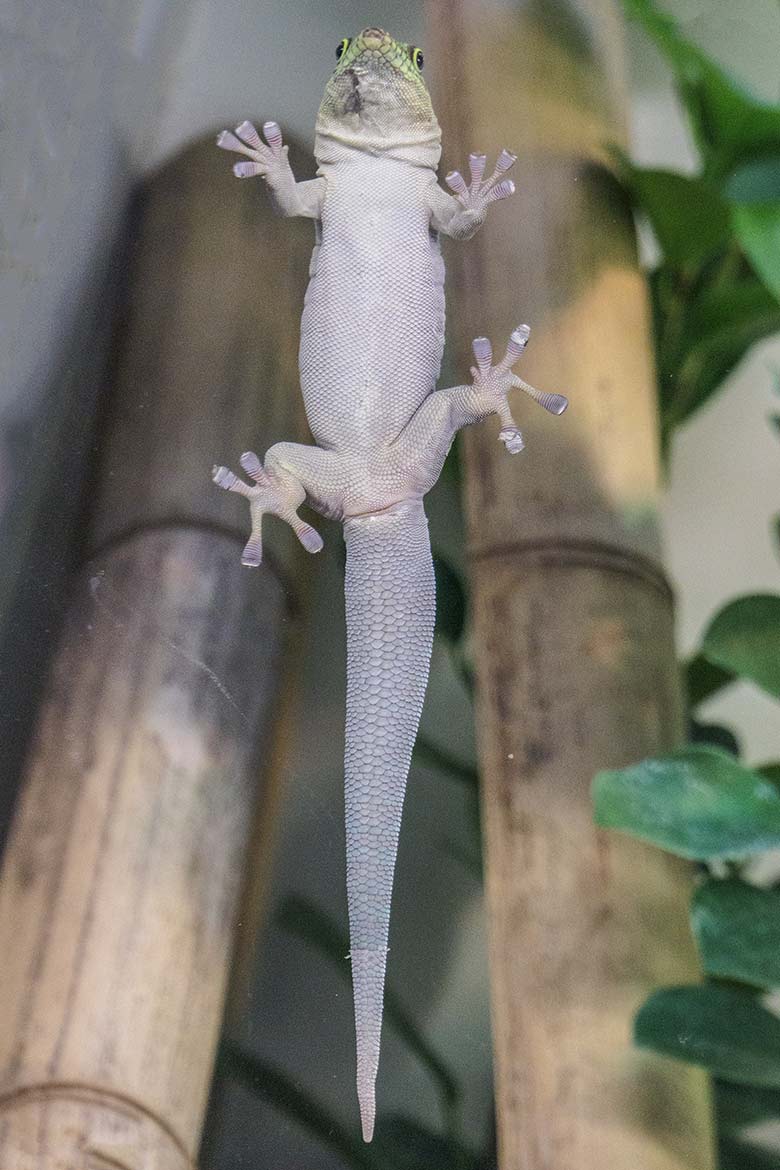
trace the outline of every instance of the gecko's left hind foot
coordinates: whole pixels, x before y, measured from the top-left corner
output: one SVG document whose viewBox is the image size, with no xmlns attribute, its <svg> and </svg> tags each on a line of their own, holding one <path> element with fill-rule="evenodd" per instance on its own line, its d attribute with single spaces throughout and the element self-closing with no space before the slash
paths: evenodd
<svg viewBox="0 0 780 1170">
<path fill-rule="evenodd" d="M 262 561 L 262 518 L 265 513 L 277 515 L 292 527 L 304 548 L 313 553 L 320 551 L 323 546 L 322 538 L 314 529 L 297 515 L 297 508 L 304 499 L 304 491 L 297 495 L 275 480 L 265 471 L 257 455 L 253 452 L 245 452 L 240 459 L 241 466 L 255 483 L 250 486 L 224 466 L 215 466 L 212 470 L 212 480 L 218 487 L 243 495 L 249 502 L 251 521 L 251 534 L 242 554 L 241 563 L 248 567 L 258 567 Z"/>
</svg>

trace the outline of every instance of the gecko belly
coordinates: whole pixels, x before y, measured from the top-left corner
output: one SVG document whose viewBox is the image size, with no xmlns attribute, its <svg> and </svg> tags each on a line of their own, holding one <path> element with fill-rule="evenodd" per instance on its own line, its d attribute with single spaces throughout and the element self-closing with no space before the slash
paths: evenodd
<svg viewBox="0 0 780 1170">
<path fill-rule="evenodd" d="M 444 341 L 444 271 L 437 238 L 430 230 L 425 195 L 431 172 L 398 161 L 370 158 L 323 168 L 328 184 L 321 220 L 321 240 L 315 251 L 302 319 L 300 353 L 301 382 L 308 423 L 318 444 L 329 449 L 352 451 L 367 450 L 395 439 L 434 386 L 439 373 Z"/>
</svg>

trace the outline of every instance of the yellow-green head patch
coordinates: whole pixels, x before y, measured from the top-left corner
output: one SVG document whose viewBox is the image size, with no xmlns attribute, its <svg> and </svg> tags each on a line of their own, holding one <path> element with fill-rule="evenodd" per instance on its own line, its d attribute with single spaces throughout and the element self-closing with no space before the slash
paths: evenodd
<svg viewBox="0 0 780 1170">
<path fill-rule="evenodd" d="M 396 151 L 416 144 L 426 150 L 424 165 L 430 165 L 430 146 L 439 143 L 439 129 L 422 72 L 424 62 L 423 51 L 417 46 L 398 42 L 380 28 L 366 28 L 355 37 L 342 39 L 336 47 L 337 65 L 326 86 L 317 121 L 318 157 L 322 138 L 375 152 Z"/>
</svg>

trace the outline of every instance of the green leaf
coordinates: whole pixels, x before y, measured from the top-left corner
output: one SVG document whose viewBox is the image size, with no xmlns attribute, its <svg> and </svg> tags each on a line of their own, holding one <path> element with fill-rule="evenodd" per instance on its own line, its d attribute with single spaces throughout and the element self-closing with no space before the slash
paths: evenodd
<svg viewBox="0 0 780 1170">
<path fill-rule="evenodd" d="M 737 675 L 751 680 L 772 696 L 780 698 L 780 595 L 756 594 L 739 598 L 726 605 L 715 617 L 706 631 L 702 643 L 702 653 L 712 662 Z"/>
<path fill-rule="evenodd" d="M 780 762 L 770 762 L 756 767 L 755 770 L 772 783 L 776 785 L 780 788 Z"/>
<path fill-rule="evenodd" d="M 730 755 L 713 748 L 691 747 L 658 759 L 650 759 L 622 770 L 602 772 L 595 777 L 593 791 L 596 823 L 603 827 L 622 830 L 686 858 L 697 860 L 734 859 L 780 845 L 780 792 L 761 775 L 737 763 Z"/>
<path fill-rule="evenodd" d="M 780 201 L 736 205 L 732 211 L 732 221 L 735 234 L 756 272 L 773 295 L 780 301 Z"/>
<path fill-rule="evenodd" d="M 726 197 L 735 203 L 761 203 L 780 199 L 780 154 L 749 161 L 736 168 L 726 179 L 723 190 Z"/>
<path fill-rule="evenodd" d="M 718 1170 L 777 1170 L 780 1165 L 780 1157 L 775 1149 L 767 1146 L 739 1140 L 728 1135 L 718 1135 L 717 1146 L 717 1160 Z"/>
<path fill-rule="evenodd" d="M 457 643 L 462 636 L 465 624 L 467 605 L 466 592 L 459 576 L 449 563 L 440 555 L 434 555 L 433 560 L 436 583 L 436 630 L 451 643 Z"/>
<path fill-rule="evenodd" d="M 707 173 L 712 177 L 728 174 L 741 162 L 762 155 L 777 155 L 780 147 L 780 106 L 761 101 L 741 86 L 715 64 L 696 46 L 682 35 L 673 19 L 659 10 L 651 0 L 622 0 L 629 16 L 639 21 L 664 55 L 674 71 L 681 98 L 686 108 L 697 144 L 705 161 Z"/>
<path fill-rule="evenodd" d="M 689 707 L 694 708 L 735 680 L 733 673 L 712 663 L 701 654 L 696 654 L 684 666 L 684 684 Z"/>
<path fill-rule="evenodd" d="M 621 173 L 635 205 L 648 219 L 661 249 L 666 263 L 683 268 L 696 266 L 725 245 L 730 234 L 729 209 L 715 188 L 702 179 L 664 170 L 635 167 L 622 155 Z"/>
<path fill-rule="evenodd" d="M 740 744 L 734 732 L 729 728 L 716 724 L 702 723 L 690 718 L 688 726 L 688 741 L 694 745 L 706 745 L 721 749 L 738 758 L 740 754 Z"/>
<path fill-rule="evenodd" d="M 780 304 L 753 273 L 722 284 L 704 284 L 668 303 L 669 294 L 662 295 L 662 285 L 670 278 L 658 270 L 651 281 L 654 303 L 660 405 L 663 428 L 667 433 L 684 421 L 716 392 L 756 342 L 780 331 Z M 670 315 L 676 312 L 679 318 L 674 329 L 669 328 Z"/>
<path fill-rule="evenodd" d="M 698 986 L 666 988 L 653 993 L 641 1008 L 635 1020 L 635 1041 L 641 1047 L 650 1048 L 673 1058 L 702 1066 L 723 1080 L 780 1089 L 780 1020 L 760 1005 L 757 999 L 747 991 L 713 984 Z"/>
<path fill-rule="evenodd" d="M 777 1154 L 750 1143 L 742 1135 L 749 1126 L 772 1119 L 780 1119 L 780 1092 L 751 1085 L 739 1085 L 716 1079 L 713 1084 L 717 1119 L 718 1141 L 718 1170 L 778 1170 Z"/>
<path fill-rule="evenodd" d="M 737 1131 L 747 1126 L 771 1117 L 780 1117 L 780 1094 L 777 1090 L 762 1088 L 752 1085 L 741 1085 L 716 1079 L 714 1085 L 716 1105 L 719 1125 L 730 1131 Z"/>
<path fill-rule="evenodd" d="M 736 879 L 707 881 L 695 891 L 691 909 L 692 928 L 699 947 L 704 968 L 708 975 L 742 982 L 766 989 L 780 987 L 780 889 L 761 889 Z"/>
</svg>

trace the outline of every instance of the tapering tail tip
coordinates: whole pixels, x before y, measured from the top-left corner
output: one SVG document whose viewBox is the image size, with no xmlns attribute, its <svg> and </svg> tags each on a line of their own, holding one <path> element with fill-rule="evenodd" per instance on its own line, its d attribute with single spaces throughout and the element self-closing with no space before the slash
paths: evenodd
<svg viewBox="0 0 780 1170">
<path fill-rule="evenodd" d="M 358 1088 L 358 1095 L 361 1118 L 362 1134 L 364 1142 L 369 1143 L 373 1140 L 375 1121 L 375 1085 L 373 1082 Z"/>
<path fill-rule="evenodd" d="M 373 1137 L 375 1122 L 375 1089 L 379 1061 L 386 950 L 353 948 L 351 952 L 356 1029 L 357 1067 L 357 1091 L 364 1142 L 370 1142 Z"/>
</svg>

